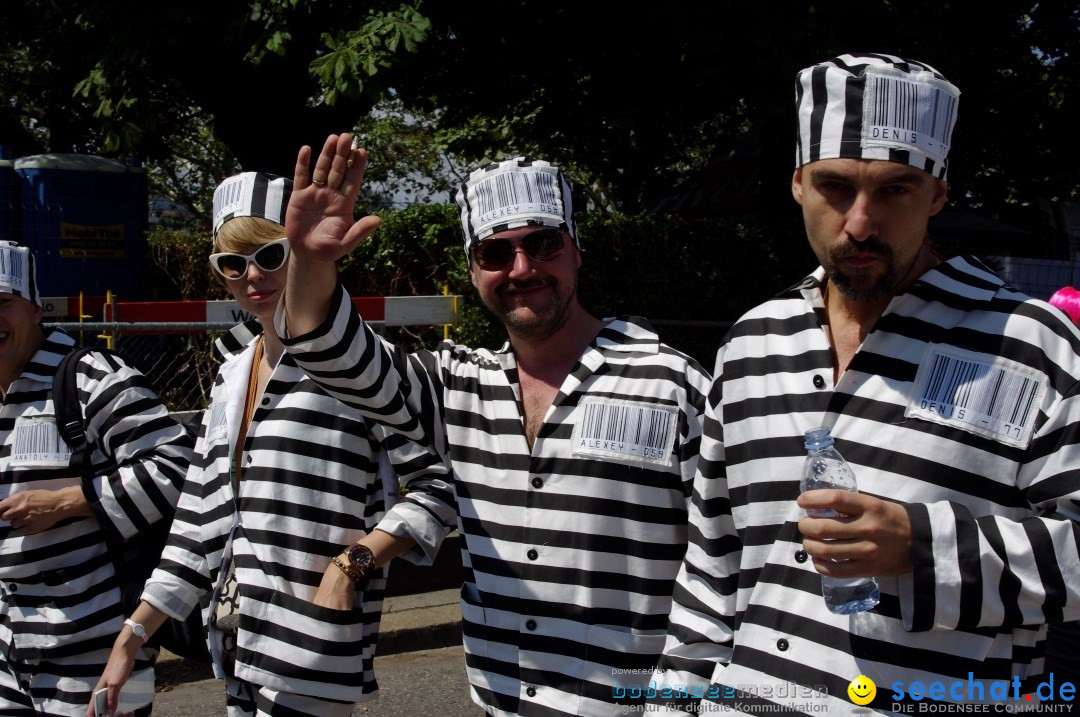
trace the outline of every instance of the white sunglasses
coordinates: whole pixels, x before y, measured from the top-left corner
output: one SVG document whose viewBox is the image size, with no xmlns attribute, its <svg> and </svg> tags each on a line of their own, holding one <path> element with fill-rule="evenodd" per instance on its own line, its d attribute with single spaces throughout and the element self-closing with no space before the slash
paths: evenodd
<svg viewBox="0 0 1080 717">
<path fill-rule="evenodd" d="M 284 237 L 264 245 L 254 252 L 247 255 L 230 252 L 216 253 L 209 256 L 210 263 L 214 269 L 226 279 L 239 279 L 246 275 L 250 263 L 254 263 L 259 268 L 266 272 L 272 272 L 282 268 L 289 254 L 289 246 L 288 239 Z"/>
</svg>

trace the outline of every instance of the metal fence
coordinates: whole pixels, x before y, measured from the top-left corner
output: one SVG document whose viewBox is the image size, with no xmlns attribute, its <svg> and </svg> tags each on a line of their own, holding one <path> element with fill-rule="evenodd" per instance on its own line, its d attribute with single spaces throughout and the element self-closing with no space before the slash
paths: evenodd
<svg viewBox="0 0 1080 717">
<path fill-rule="evenodd" d="M 116 326 L 112 324 L 78 324 L 59 323 L 51 325 L 62 327 L 75 337 L 79 346 L 108 346 L 111 340 L 111 348 L 121 355 L 125 361 L 145 375 L 171 412 L 199 410 L 206 406 L 220 361 L 213 347 L 213 343 L 221 333 L 229 327 L 200 324 L 177 333 L 182 325 L 172 325 L 167 333 L 127 333 L 116 333 L 110 336 L 102 333 L 101 326 Z"/>
<path fill-rule="evenodd" d="M 235 323 L 157 323 L 153 324 L 46 322 L 46 326 L 62 327 L 82 346 L 110 346 L 127 362 L 145 375 L 171 412 L 196 411 L 206 407 L 220 361 L 213 342 Z M 655 320 L 653 324 L 663 341 L 694 356 L 710 371 L 716 350 L 731 322 L 702 321 Z M 376 330 L 382 329 L 381 323 L 371 322 Z"/>
</svg>

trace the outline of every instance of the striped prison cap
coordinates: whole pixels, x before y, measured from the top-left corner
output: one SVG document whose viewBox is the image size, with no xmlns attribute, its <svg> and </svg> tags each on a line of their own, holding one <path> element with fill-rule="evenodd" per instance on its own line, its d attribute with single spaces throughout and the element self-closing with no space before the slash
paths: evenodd
<svg viewBox="0 0 1080 717">
<path fill-rule="evenodd" d="M 527 226 L 548 226 L 564 229 L 578 242 L 572 214 L 572 199 L 569 184 L 559 168 L 547 162 L 527 157 L 519 157 L 486 165 L 473 171 L 457 192 L 456 201 L 459 207 L 466 254 L 472 246 L 495 233 Z"/>
<path fill-rule="evenodd" d="M 956 120 L 960 91 L 929 65 L 885 54 L 846 54 L 802 70 L 797 74 L 796 99 L 798 119 L 796 167 L 823 159 L 844 158 L 887 160 L 920 168 L 940 179 L 945 179 L 952 134 Z"/>
<path fill-rule="evenodd" d="M 263 218 L 284 226 L 286 211 L 292 189 L 292 180 L 274 175 L 256 172 L 245 172 L 227 178 L 215 189 L 213 201 L 213 232 L 216 236 L 222 225 L 231 219 L 244 216 Z"/>
<path fill-rule="evenodd" d="M 0 241 L 0 293 L 22 297 L 40 306 L 42 302 L 36 280 L 36 272 L 33 252 L 28 247 L 12 241 Z"/>
</svg>

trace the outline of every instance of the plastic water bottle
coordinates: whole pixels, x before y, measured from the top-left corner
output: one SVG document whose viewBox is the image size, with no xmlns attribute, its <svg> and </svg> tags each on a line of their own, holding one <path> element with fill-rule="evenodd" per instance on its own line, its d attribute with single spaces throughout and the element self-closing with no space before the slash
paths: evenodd
<svg viewBox="0 0 1080 717">
<path fill-rule="evenodd" d="M 828 427 L 819 427 L 805 431 L 805 446 L 808 452 L 803 469 L 800 488 L 802 492 L 821 489 L 839 489 L 854 492 L 858 491 L 854 474 L 849 465 L 834 447 L 834 441 Z M 879 601 L 879 587 L 872 577 L 846 578 L 837 578 L 822 576 L 822 591 L 827 607 L 833 612 L 839 614 L 851 614 L 872 609 Z M 832 509 L 806 511 L 812 517 L 844 517 Z"/>
</svg>

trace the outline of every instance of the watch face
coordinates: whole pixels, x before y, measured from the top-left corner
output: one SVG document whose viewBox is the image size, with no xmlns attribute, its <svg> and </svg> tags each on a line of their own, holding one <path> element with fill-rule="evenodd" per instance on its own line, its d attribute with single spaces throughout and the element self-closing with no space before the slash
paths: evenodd
<svg viewBox="0 0 1080 717">
<path fill-rule="evenodd" d="M 351 567 L 364 575 L 374 567 L 374 558 L 371 550 L 365 546 L 361 545 L 355 545 L 349 549 L 348 555 Z"/>
</svg>

